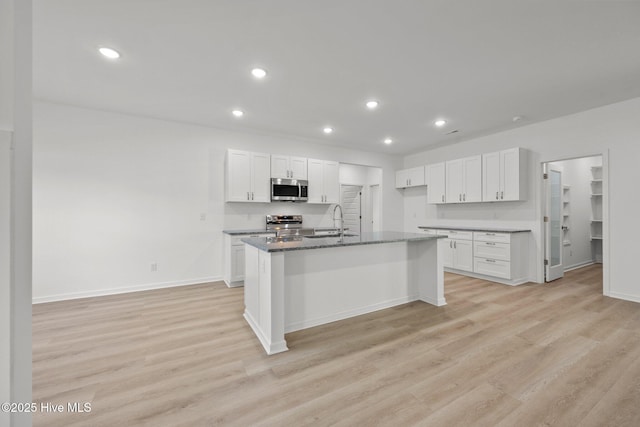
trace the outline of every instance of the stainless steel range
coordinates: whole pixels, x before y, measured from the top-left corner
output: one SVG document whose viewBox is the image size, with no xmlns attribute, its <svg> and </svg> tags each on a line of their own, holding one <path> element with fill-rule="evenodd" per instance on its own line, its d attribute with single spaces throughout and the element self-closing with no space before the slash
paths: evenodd
<svg viewBox="0 0 640 427">
<path fill-rule="evenodd" d="M 314 228 L 303 228 L 303 219 L 302 215 L 266 215 L 266 229 L 270 231 L 275 231 L 277 237 L 290 236 L 306 236 L 314 234 Z"/>
</svg>

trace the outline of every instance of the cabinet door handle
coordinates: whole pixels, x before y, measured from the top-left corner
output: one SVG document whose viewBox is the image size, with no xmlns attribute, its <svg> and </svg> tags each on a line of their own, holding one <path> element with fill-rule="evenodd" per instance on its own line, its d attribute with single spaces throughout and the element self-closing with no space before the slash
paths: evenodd
<svg viewBox="0 0 640 427">
<path fill-rule="evenodd" d="M 464 193 L 463 196 L 463 201 L 466 201 L 466 193 Z"/>
<path fill-rule="evenodd" d="M 486 241 L 486 245 L 495 246 L 495 243 L 487 242 Z"/>
<path fill-rule="evenodd" d="M 450 248 L 453 248 L 453 243 L 454 242 L 450 241 Z"/>
<path fill-rule="evenodd" d="M 250 200 L 250 192 L 247 192 L 247 200 Z"/>
<path fill-rule="evenodd" d="M 484 260 L 487 262 L 495 263 L 495 260 L 487 259 Z"/>
<path fill-rule="evenodd" d="M 452 242 L 454 243 L 454 249 L 457 249 L 457 242 L 456 241 Z"/>
<path fill-rule="evenodd" d="M 496 200 L 499 200 L 499 193 L 500 192 L 496 191 Z"/>
<path fill-rule="evenodd" d="M 254 200 L 254 194 L 255 193 L 251 192 L 251 200 Z"/>
<path fill-rule="evenodd" d="M 459 201 L 462 201 L 462 196 L 463 195 L 459 194 Z"/>
<path fill-rule="evenodd" d="M 504 191 L 501 191 L 501 199 L 504 199 Z"/>
<path fill-rule="evenodd" d="M 442 198 L 442 202 L 445 202 L 445 197 L 443 193 Z"/>
</svg>

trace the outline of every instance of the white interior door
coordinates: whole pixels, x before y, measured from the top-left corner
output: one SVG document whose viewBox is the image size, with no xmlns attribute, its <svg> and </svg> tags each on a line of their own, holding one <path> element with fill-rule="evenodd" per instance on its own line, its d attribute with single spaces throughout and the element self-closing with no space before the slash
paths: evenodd
<svg viewBox="0 0 640 427">
<path fill-rule="evenodd" d="M 371 214 L 371 232 L 377 232 L 381 231 L 381 206 L 380 185 L 376 184 L 370 186 Z"/>
<path fill-rule="evenodd" d="M 548 164 L 546 170 L 545 187 L 546 200 L 545 207 L 545 281 L 548 282 L 561 278 L 564 272 L 563 263 L 562 221 L 563 209 L 562 178 L 562 171 Z"/>
<path fill-rule="evenodd" d="M 361 209 L 362 186 L 354 185 L 346 185 L 342 184 L 340 198 L 343 211 L 345 228 L 348 228 L 349 233 L 361 234 L 361 218 L 362 220 Z"/>
</svg>

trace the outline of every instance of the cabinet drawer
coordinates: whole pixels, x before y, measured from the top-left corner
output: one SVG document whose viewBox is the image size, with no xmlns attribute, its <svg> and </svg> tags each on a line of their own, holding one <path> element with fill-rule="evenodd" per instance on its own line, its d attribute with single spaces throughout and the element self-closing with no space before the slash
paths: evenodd
<svg viewBox="0 0 640 427">
<path fill-rule="evenodd" d="M 483 258 L 487 258 L 497 260 L 510 261 L 510 249 L 511 245 L 507 243 L 486 242 L 480 241 L 474 241 L 474 256 Z"/>
<path fill-rule="evenodd" d="M 452 230 L 439 230 L 438 233 L 440 235 L 446 235 L 450 238 L 452 239 L 463 240 L 473 240 L 473 232 L 468 231 Z"/>
<path fill-rule="evenodd" d="M 474 260 L 474 272 L 480 274 L 497 277 L 505 279 L 511 279 L 511 265 L 509 261 L 504 261 L 487 258 L 480 258 L 476 257 Z"/>
<path fill-rule="evenodd" d="M 475 241 L 494 242 L 506 243 L 510 243 L 510 234 L 506 233 L 482 232 L 474 232 L 473 235 Z"/>
</svg>

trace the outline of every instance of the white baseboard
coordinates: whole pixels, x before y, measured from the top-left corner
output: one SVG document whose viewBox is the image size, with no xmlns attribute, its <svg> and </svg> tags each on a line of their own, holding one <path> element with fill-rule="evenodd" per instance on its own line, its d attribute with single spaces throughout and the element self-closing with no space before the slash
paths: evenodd
<svg viewBox="0 0 640 427">
<path fill-rule="evenodd" d="M 636 295 L 631 295 L 614 292 L 610 292 L 607 296 L 611 297 L 628 301 L 640 303 L 640 296 Z"/>
<path fill-rule="evenodd" d="M 595 263 L 593 260 L 590 260 L 585 262 L 572 265 L 565 268 L 564 267 L 564 272 L 572 271 L 573 270 L 592 265 Z"/>
<path fill-rule="evenodd" d="M 419 299 L 419 295 L 411 295 L 386 301 L 379 303 L 357 308 L 312 319 L 292 323 L 285 326 L 285 333 L 292 332 L 337 321 L 342 320 L 356 316 L 369 313 L 380 310 L 415 301 Z"/>
<path fill-rule="evenodd" d="M 200 278 L 190 279 L 185 280 L 144 284 L 125 287 L 86 291 L 75 292 L 38 297 L 32 298 L 32 303 L 35 304 L 92 297 L 111 295 L 159 289 L 182 286 L 194 285 L 222 280 L 222 277 L 204 277 Z"/>
<path fill-rule="evenodd" d="M 252 329 L 268 355 L 270 355 L 286 351 L 288 350 L 285 339 L 278 342 L 271 342 L 270 340 L 262 330 L 259 325 L 250 313 L 245 308 L 244 317 L 247 322 Z"/>
<path fill-rule="evenodd" d="M 443 271 L 452 273 L 466 276 L 484 280 L 507 285 L 512 286 L 516 286 L 530 282 L 528 277 L 522 277 L 518 278 L 509 280 L 500 278 L 493 276 L 489 276 L 472 272 L 454 269 L 445 267 Z"/>
</svg>

